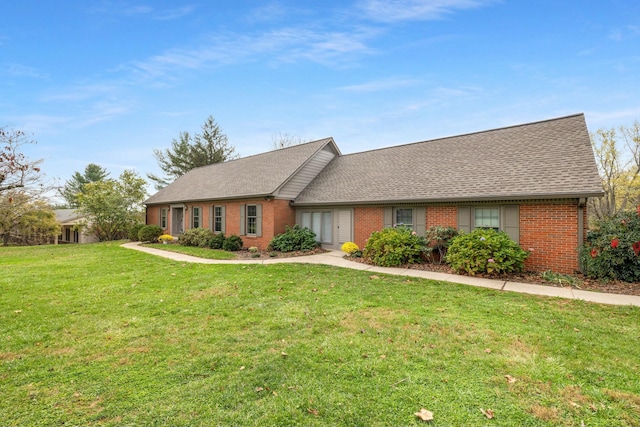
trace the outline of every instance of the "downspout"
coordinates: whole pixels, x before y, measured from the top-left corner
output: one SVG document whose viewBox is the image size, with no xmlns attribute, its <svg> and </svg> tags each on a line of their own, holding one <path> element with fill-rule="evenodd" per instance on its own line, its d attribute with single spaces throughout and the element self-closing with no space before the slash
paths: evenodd
<svg viewBox="0 0 640 427">
<path fill-rule="evenodd" d="M 582 263 L 581 258 L 579 253 L 584 243 L 584 210 L 586 203 L 586 198 L 580 198 L 578 201 L 578 206 L 577 210 L 578 216 L 578 237 L 577 241 L 578 245 L 578 263 L 579 271 L 584 272 Z"/>
</svg>

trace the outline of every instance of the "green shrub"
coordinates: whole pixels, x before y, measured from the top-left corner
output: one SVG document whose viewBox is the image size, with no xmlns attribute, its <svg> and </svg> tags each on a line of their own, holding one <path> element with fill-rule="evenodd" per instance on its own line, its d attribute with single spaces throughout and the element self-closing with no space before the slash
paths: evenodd
<svg viewBox="0 0 640 427">
<path fill-rule="evenodd" d="M 163 229 L 157 225 L 146 225 L 141 228 L 138 233 L 138 240 L 142 242 L 156 242 L 159 236 L 164 233 Z"/>
<path fill-rule="evenodd" d="M 210 246 L 210 241 L 214 235 L 210 229 L 198 227 L 197 228 L 187 229 L 179 238 L 179 243 L 184 246 L 191 246 L 203 248 L 206 248 Z"/>
<path fill-rule="evenodd" d="M 432 226 L 426 231 L 425 240 L 426 240 L 428 257 L 429 261 L 440 264 L 445 261 L 448 248 L 452 239 L 458 235 L 457 230 L 453 227 Z"/>
<path fill-rule="evenodd" d="M 273 250 L 282 252 L 303 251 L 307 251 L 312 250 L 318 247 L 318 244 L 315 233 L 308 228 L 296 225 L 292 227 L 286 226 L 285 232 L 275 236 L 270 242 L 269 247 Z"/>
<path fill-rule="evenodd" d="M 461 234 L 452 239 L 445 259 L 454 271 L 460 272 L 464 271 L 472 276 L 479 273 L 498 274 L 523 271 L 524 267 L 524 261 L 529 255 L 504 232 L 497 232 L 492 229 L 484 229 L 478 228 L 469 233 Z"/>
<path fill-rule="evenodd" d="M 241 238 L 239 236 L 235 235 L 231 235 L 225 239 L 222 248 L 223 250 L 235 252 L 233 251 L 239 251 L 243 246 L 243 242 Z"/>
<path fill-rule="evenodd" d="M 425 239 L 409 229 L 405 227 L 395 227 L 373 232 L 366 243 L 363 254 L 366 258 L 376 265 L 389 267 L 420 262 L 426 250 L 426 243 Z"/>
<path fill-rule="evenodd" d="M 225 241 L 225 237 L 223 233 L 218 233 L 213 235 L 209 242 L 209 247 L 212 249 L 222 249 Z"/>
<path fill-rule="evenodd" d="M 146 225 L 144 224 L 136 224 L 132 226 L 131 226 L 128 232 L 128 239 L 132 241 L 139 241 L 139 231 Z"/>
<path fill-rule="evenodd" d="M 590 277 L 604 280 L 617 279 L 628 282 L 635 282 L 640 281 L 640 215 L 636 212 L 623 212 L 608 219 L 597 222 L 594 231 L 589 232 L 585 243 L 581 249 L 580 256 L 585 274 Z"/>
</svg>

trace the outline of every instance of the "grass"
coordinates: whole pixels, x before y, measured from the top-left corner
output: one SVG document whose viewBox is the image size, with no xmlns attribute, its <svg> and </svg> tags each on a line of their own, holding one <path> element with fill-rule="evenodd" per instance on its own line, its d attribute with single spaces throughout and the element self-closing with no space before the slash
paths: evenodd
<svg viewBox="0 0 640 427">
<path fill-rule="evenodd" d="M 467 287 L 460 285 L 305 264 L 245 265 L 191 265 L 163 259 L 110 244 L 0 248 L 0 425 L 367 425 L 426 425 L 413 415 L 423 407 L 435 413 L 430 425 L 640 425 L 640 310 Z M 493 409 L 496 418 L 488 420 L 479 409 Z"/>
<path fill-rule="evenodd" d="M 155 244 L 157 243 L 148 244 L 148 243 L 143 245 L 146 246 L 167 251 L 185 254 L 207 259 L 224 260 L 237 259 L 236 253 L 222 250 L 214 250 L 207 248 L 202 248 L 190 246 L 185 246 L 177 244 Z"/>
</svg>

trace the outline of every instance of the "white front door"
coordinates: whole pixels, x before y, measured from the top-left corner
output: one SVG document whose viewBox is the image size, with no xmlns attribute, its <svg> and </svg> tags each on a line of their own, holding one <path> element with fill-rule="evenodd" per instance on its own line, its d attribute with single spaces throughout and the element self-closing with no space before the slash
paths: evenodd
<svg viewBox="0 0 640 427">
<path fill-rule="evenodd" d="M 337 211 L 337 228 L 338 248 L 344 243 L 353 240 L 352 233 L 352 210 L 348 209 L 341 209 Z"/>
</svg>

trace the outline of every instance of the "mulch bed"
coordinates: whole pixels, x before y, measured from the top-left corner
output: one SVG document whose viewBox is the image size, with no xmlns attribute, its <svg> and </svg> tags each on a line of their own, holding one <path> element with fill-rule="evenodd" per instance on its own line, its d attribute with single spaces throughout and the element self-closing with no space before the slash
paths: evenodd
<svg viewBox="0 0 640 427">
<path fill-rule="evenodd" d="M 290 252 L 268 251 L 264 251 L 252 252 L 246 249 L 235 252 L 237 259 L 259 259 L 286 258 L 304 256 L 313 255 L 323 253 L 328 251 L 321 248 L 317 248 L 310 251 L 296 251 Z"/>
</svg>

